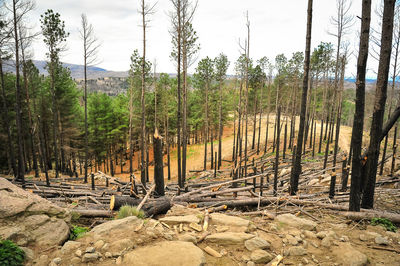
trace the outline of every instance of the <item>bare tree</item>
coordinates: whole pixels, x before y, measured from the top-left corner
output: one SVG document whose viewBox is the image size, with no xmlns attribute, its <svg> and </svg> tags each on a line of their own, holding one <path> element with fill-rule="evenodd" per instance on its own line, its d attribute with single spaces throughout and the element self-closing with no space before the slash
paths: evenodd
<svg viewBox="0 0 400 266">
<path fill-rule="evenodd" d="M 85 122 L 84 120 L 85 128 L 85 154 L 84 182 L 87 183 L 88 167 L 88 134 L 87 111 L 87 68 L 94 65 L 98 64 L 98 51 L 100 44 L 94 32 L 93 26 L 88 22 L 86 14 L 81 14 L 81 27 L 79 31 L 81 40 L 83 41 L 83 48 L 84 70 L 84 102 Z"/>
<path fill-rule="evenodd" d="M 145 105 L 145 95 L 146 85 L 145 83 L 146 79 L 145 74 L 146 76 L 146 29 L 150 20 L 149 20 L 148 16 L 152 15 L 155 11 L 155 7 L 156 3 L 150 5 L 145 3 L 145 0 L 141 0 L 140 8 L 139 13 L 141 14 L 142 18 L 143 41 L 142 62 L 141 90 L 141 138 L 140 142 L 141 150 L 141 182 L 143 186 L 146 186 L 146 170 L 148 166 L 148 162 L 145 159 L 145 154 L 147 154 L 147 140 L 146 136 Z"/>
<path fill-rule="evenodd" d="M 352 170 L 350 194 L 349 205 L 349 211 L 360 211 L 360 197 L 361 193 L 360 189 L 361 185 L 361 172 L 362 164 L 361 157 L 364 117 L 365 95 L 365 79 L 368 55 L 371 14 L 371 0 L 363 0 L 362 5 L 361 30 L 359 48 L 357 67 L 356 93 L 355 110 L 351 140 L 352 146 Z"/>
<path fill-rule="evenodd" d="M 297 146 L 293 169 L 291 174 L 290 187 L 290 194 L 292 195 L 297 194 L 299 177 L 301 173 L 301 162 L 303 142 L 304 133 L 305 119 L 307 100 L 308 84 L 310 64 L 311 37 L 312 21 L 312 10 L 313 0 L 308 0 L 307 21 L 307 27 L 306 42 L 305 55 L 304 68 L 303 85 L 302 96 L 300 117 L 300 121 L 297 142 Z"/>
<path fill-rule="evenodd" d="M 388 76 L 389 72 L 390 62 L 392 47 L 393 30 L 394 10 L 395 0 L 385 0 L 384 5 L 383 18 L 382 22 L 381 47 L 375 98 L 374 109 L 372 119 L 370 135 L 370 143 L 367 158 L 365 175 L 364 177 L 366 181 L 363 195 L 362 204 L 362 208 L 373 208 L 374 200 L 375 185 L 380 146 L 383 124 L 383 120 L 387 95 Z"/>
</svg>

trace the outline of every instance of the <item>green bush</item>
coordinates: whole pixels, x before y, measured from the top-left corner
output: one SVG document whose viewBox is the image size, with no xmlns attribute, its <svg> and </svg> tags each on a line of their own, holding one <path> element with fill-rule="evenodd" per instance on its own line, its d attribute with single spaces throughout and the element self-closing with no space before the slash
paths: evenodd
<svg viewBox="0 0 400 266">
<path fill-rule="evenodd" d="M 397 227 L 389 220 L 385 218 L 372 218 L 371 220 L 371 224 L 375 226 L 380 225 L 384 227 L 387 231 L 395 232 L 397 231 Z"/>
<path fill-rule="evenodd" d="M 137 207 L 126 205 L 125 205 L 121 207 L 118 212 L 116 218 L 119 219 L 125 218 L 131 216 L 135 216 L 142 219 L 145 218 L 145 215 L 143 210 L 137 210 Z"/>
<path fill-rule="evenodd" d="M 21 248 L 11 241 L 9 240 L 0 240 L 0 265 L 15 266 L 19 266 L 24 264 L 25 257 L 25 253 Z"/>
<path fill-rule="evenodd" d="M 70 235 L 69 239 L 71 240 L 75 240 L 81 237 L 87 232 L 89 231 L 89 228 L 85 227 L 75 226 L 74 225 L 70 231 Z"/>
</svg>

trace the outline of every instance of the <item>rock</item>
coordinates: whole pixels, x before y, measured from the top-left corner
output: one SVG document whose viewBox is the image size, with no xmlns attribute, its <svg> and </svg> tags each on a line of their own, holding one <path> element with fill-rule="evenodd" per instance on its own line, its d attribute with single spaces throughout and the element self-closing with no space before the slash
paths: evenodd
<svg viewBox="0 0 400 266">
<path fill-rule="evenodd" d="M 7 204 L 0 204 L 0 238 L 11 240 L 21 246 L 26 245 L 39 245 L 42 247 L 61 245 L 69 238 L 69 228 L 66 222 L 70 221 L 70 212 L 53 204 L 45 199 L 18 187 L 3 178 L 0 178 L 0 202 L 7 202 Z"/>
<path fill-rule="evenodd" d="M 241 260 L 246 262 L 251 260 L 251 258 L 250 257 L 246 255 L 242 255 L 241 259 L 243 259 Z"/>
<path fill-rule="evenodd" d="M 258 249 L 257 249 L 253 251 L 250 256 L 251 260 L 256 263 L 267 263 L 271 261 L 274 257 L 271 254 L 264 250 Z"/>
<path fill-rule="evenodd" d="M 259 237 L 254 237 L 254 238 L 247 240 L 244 243 L 245 247 L 250 251 L 252 251 L 258 249 L 265 249 L 270 247 L 270 243 L 263 239 Z"/>
<path fill-rule="evenodd" d="M 81 257 L 82 256 L 82 252 L 79 248 L 78 250 L 76 250 L 75 254 L 77 257 Z"/>
<path fill-rule="evenodd" d="M 62 259 L 59 257 L 57 257 L 53 259 L 52 262 L 53 263 L 56 265 L 62 264 L 61 263 Z"/>
<path fill-rule="evenodd" d="M 375 243 L 379 245 L 389 245 L 389 241 L 386 237 L 378 236 L 375 239 Z"/>
<path fill-rule="evenodd" d="M 110 247 L 108 250 L 108 251 L 113 252 L 120 252 L 123 250 L 128 250 L 132 249 L 134 245 L 133 241 L 127 238 L 119 240 L 110 243 Z"/>
<path fill-rule="evenodd" d="M 70 262 L 71 262 L 72 265 L 79 265 L 81 263 L 81 259 L 77 257 L 73 257 Z"/>
<path fill-rule="evenodd" d="M 171 232 L 165 232 L 167 233 L 163 233 L 163 237 L 167 240 L 171 241 L 174 240 L 174 236 L 175 234 Z M 141 241 L 137 241 L 138 245 L 140 242 Z M 191 242 L 190 240 L 189 242 Z"/>
<path fill-rule="evenodd" d="M 314 232 L 307 230 L 305 230 L 304 233 L 303 233 L 306 238 L 310 238 L 314 239 L 317 238 L 316 234 Z"/>
<path fill-rule="evenodd" d="M 291 214 L 282 214 L 275 217 L 275 221 L 294 227 L 299 229 L 310 230 L 310 231 L 315 230 L 317 224 L 313 221 L 303 218 L 296 217 L 295 215 Z"/>
<path fill-rule="evenodd" d="M 116 260 L 116 264 L 119 265 L 123 264 L 122 263 L 122 258 L 120 255 Z"/>
<path fill-rule="evenodd" d="M 85 253 L 94 253 L 96 251 L 95 247 L 87 247 L 85 251 Z"/>
<path fill-rule="evenodd" d="M 26 258 L 28 261 L 32 261 L 33 260 L 35 256 L 34 251 L 28 248 L 24 247 L 20 247 L 25 253 Z"/>
<path fill-rule="evenodd" d="M 328 232 L 326 231 L 321 231 L 316 234 L 317 238 L 322 239 L 324 239 L 327 235 Z"/>
<path fill-rule="evenodd" d="M 289 248 L 288 252 L 290 256 L 302 256 L 307 254 L 307 249 L 306 251 L 303 247 L 295 246 L 290 248 Z"/>
<path fill-rule="evenodd" d="M 82 262 L 85 263 L 95 261 L 99 258 L 99 255 L 96 253 L 87 253 L 85 254 L 84 254 L 82 258 Z"/>
<path fill-rule="evenodd" d="M 246 265 L 249 266 L 255 266 L 255 263 L 252 261 L 248 261 Z"/>
<path fill-rule="evenodd" d="M 185 224 L 196 223 L 196 224 L 200 222 L 200 220 L 197 216 L 193 215 L 186 215 L 182 216 L 167 216 L 159 219 L 160 222 L 163 222 L 167 224 L 173 224 L 171 225 L 184 223 Z"/>
<path fill-rule="evenodd" d="M 294 237 L 293 236 L 288 234 L 289 235 L 286 235 L 287 242 L 291 245 L 298 245 L 298 240 Z"/>
<path fill-rule="evenodd" d="M 334 247 L 332 251 L 333 254 L 337 257 L 338 261 L 344 265 L 357 266 L 367 265 L 368 263 L 368 259 L 366 255 L 360 252 L 355 249 L 348 243 L 340 243 L 342 244 L 338 247 Z"/>
<path fill-rule="evenodd" d="M 217 213 L 211 213 L 210 216 L 211 219 L 210 224 L 216 225 L 229 226 L 244 227 L 248 227 L 250 223 L 250 221 L 239 217 L 226 215 L 225 214 Z"/>
<path fill-rule="evenodd" d="M 244 242 L 245 241 L 254 237 L 254 235 L 245 233 L 225 232 L 223 233 L 218 233 L 212 234 L 206 237 L 205 240 L 212 243 L 217 243 L 222 245 L 239 244 Z"/>
<path fill-rule="evenodd" d="M 106 258 L 112 258 L 112 253 L 108 252 L 106 252 L 105 255 Z"/>
<path fill-rule="evenodd" d="M 327 236 L 321 241 L 321 246 L 323 246 L 329 248 L 332 244 L 331 237 Z"/>
<path fill-rule="evenodd" d="M 104 235 L 105 236 L 111 235 L 115 235 L 118 231 L 124 233 L 122 234 L 126 234 L 126 232 L 129 232 L 136 231 L 134 230 L 144 222 L 135 216 L 130 216 L 125 218 L 121 219 L 118 219 L 107 222 L 94 227 L 90 232 L 91 234 L 96 236 L 97 239 L 101 238 L 105 239 Z"/>
<path fill-rule="evenodd" d="M 179 235 L 178 240 L 181 241 L 190 242 L 196 244 L 197 242 L 197 241 L 196 237 L 190 234 L 186 233 L 187 234 Z"/>
<path fill-rule="evenodd" d="M 350 240 L 348 236 L 343 235 L 339 240 L 343 242 L 349 242 Z"/>
<path fill-rule="evenodd" d="M 94 247 L 97 249 L 95 250 L 100 250 L 103 246 L 104 245 L 104 241 L 103 240 L 99 240 L 95 242 Z"/>
<path fill-rule="evenodd" d="M 361 241 L 367 241 L 368 240 L 366 236 L 367 235 L 361 234 L 360 233 L 359 238 Z"/>
<path fill-rule="evenodd" d="M 123 260 L 124 265 L 131 265 L 140 266 L 151 265 L 155 266 L 174 265 L 197 266 L 204 265 L 206 261 L 203 251 L 192 243 L 180 241 L 163 241 L 165 242 L 160 242 L 153 245 L 139 248 L 127 253 L 124 257 Z"/>
<path fill-rule="evenodd" d="M 81 243 L 76 241 L 67 241 L 63 246 L 61 249 L 61 253 L 64 254 L 72 253 L 75 250 L 81 246 Z"/>
</svg>

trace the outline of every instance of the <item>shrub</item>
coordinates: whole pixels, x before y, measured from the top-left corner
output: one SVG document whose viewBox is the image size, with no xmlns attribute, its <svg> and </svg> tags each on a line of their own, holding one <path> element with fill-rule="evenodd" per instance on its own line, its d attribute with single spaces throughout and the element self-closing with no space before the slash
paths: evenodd
<svg viewBox="0 0 400 266">
<path fill-rule="evenodd" d="M 118 212 L 116 218 L 119 219 L 125 218 L 131 216 L 135 216 L 142 219 L 145 217 L 144 211 L 142 210 L 137 210 L 137 207 L 126 205 L 125 205 L 121 207 Z"/>
<path fill-rule="evenodd" d="M 70 235 L 69 239 L 71 240 L 75 240 L 81 237 L 87 232 L 89 231 L 89 228 L 85 227 L 75 226 L 73 226 L 70 231 Z"/>
<path fill-rule="evenodd" d="M 385 218 L 372 218 L 371 220 L 371 224 L 375 226 L 380 225 L 384 227 L 387 231 L 395 232 L 397 231 L 397 227 L 389 220 Z"/>
<path fill-rule="evenodd" d="M 0 265 L 17 266 L 23 265 L 25 263 L 23 263 L 25 259 L 25 253 L 21 248 L 11 241 L 9 240 L 0 240 Z"/>
</svg>

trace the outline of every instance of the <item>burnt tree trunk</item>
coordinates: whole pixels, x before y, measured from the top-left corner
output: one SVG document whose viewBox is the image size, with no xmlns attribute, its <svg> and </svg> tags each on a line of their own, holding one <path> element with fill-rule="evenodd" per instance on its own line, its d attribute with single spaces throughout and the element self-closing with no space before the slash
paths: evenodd
<svg viewBox="0 0 400 266">
<path fill-rule="evenodd" d="M 364 177 L 366 181 L 362 202 L 362 208 L 373 208 L 376 176 L 380 149 L 380 145 L 384 114 L 387 95 L 388 75 L 389 71 L 392 46 L 394 12 L 395 0 L 384 0 L 384 7 L 382 27 L 381 47 L 379 64 L 376 88 L 374 109 L 371 126 L 369 152 L 367 156 L 366 172 Z"/>
<path fill-rule="evenodd" d="M 164 196 L 165 195 L 164 188 L 164 183 L 163 162 L 163 156 L 162 139 L 160 135 L 158 133 L 156 128 L 156 132 L 154 135 L 153 139 L 154 161 L 155 161 L 154 168 L 154 169 L 155 192 L 160 196 Z"/>
<path fill-rule="evenodd" d="M 302 152 L 304 133 L 306 109 L 307 102 L 308 84 L 310 64 L 310 54 L 311 40 L 312 18 L 312 10 L 313 0 L 308 0 L 307 30 L 305 55 L 303 85 L 301 106 L 300 119 L 299 129 L 298 133 L 296 154 L 295 159 L 293 170 L 291 173 L 290 188 L 290 194 L 294 195 L 298 192 L 298 187 L 299 177 L 301 173 L 301 162 Z"/>
</svg>

